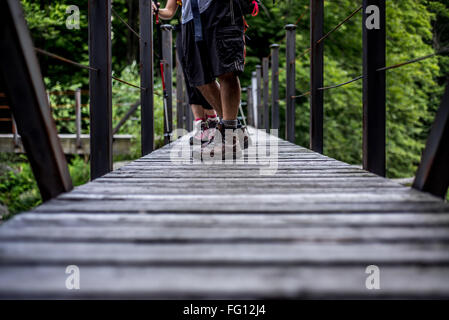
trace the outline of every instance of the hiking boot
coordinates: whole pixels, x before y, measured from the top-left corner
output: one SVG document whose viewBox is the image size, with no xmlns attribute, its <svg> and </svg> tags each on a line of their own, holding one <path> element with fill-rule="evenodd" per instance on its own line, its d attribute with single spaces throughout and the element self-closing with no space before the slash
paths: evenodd
<svg viewBox="0 0 449 320">
<path fill-rule="evenodd" d="M 217 117 L 213 118 L 209 118 L 207 121 L 208 129 L 206 132 L 207 138 L 207 142 L 206 144 L 212 141 L 214 137 L 216 129 L 219 123 L 219 121 Z"/>
<path fill-rule="evenodd" d="M 194 132 L 193 130 L 192 135 L 190 138 L 190 145 L 194 145 L 195 144 L 200 145 L 204 143 L 209 141 L 209 138 L 207 133 L 208 125 L 206 121 L 200 120 L 198 120 L 194 122 Z"/>
<path fill-rule="evenodd" d="M 209 143 L 205 145 L 202 149 L 202 159 L 214 159 L 229 160 L 241 158 L 243 154 L 240 141 L 242 137 L 241 131 L 237 129 L 226 129 L 222 123 L 219 123 L 217 126 L 214 139 Z"/>
<path fill-rule="evenodd" d="M 247 127 L 239 123 L 238 126 L 238 130 L 240 130 L 242 135 L 243 135 L 243 139 L 240 139 L 241 148 L 243 149 L 247 149 L 251 144 L 252 143 Z"/>
</svg>

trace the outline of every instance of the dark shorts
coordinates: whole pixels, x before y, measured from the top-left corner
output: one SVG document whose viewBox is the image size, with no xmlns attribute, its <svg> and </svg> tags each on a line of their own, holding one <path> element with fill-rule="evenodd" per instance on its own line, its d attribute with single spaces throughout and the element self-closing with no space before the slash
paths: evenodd
<svg viewBox="0 0 449 320">
<path fill-rule="evenodd" d="M 187 78 L 191 85 L 196 87 L 213 82 L 218 77 L 224 74 L 229 73 L 239 74 L 243 72 L 244 68 L 244 33 L 243 18 L 238 0 L 213 0 L 207 10 L 201 14 L 203 37 L 203 41 L 195 42 L 194 27 L 193 19 L 182 25 L 182 46 L 183 50 L 182 59 L 182 63 L 185 67 L 185 71 Z M 230 1 L 233 1 L 232 11 Z"/>
<path fill-rule="evenodd" d="M 179 27 L 176 41 L 176 49 L 180 58 L 185 81 L 185 85 L 190 105 L 194 104 L 197 105 L 201 105 L 204 109 L 209 110 L 213 109 L 211 105 L 207 101 L 196 87 L 192 87 L 189 82 L 187 78 L 185 70 L 185 66 L 182 60 L 183 49 L 182 44 L 182 33 Z"/>
</svg>

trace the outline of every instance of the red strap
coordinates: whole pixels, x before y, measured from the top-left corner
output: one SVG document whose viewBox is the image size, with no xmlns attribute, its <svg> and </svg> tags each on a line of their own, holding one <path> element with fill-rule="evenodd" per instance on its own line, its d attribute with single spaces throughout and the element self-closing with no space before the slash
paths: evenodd
<svg viewBox="0 0 449 320">
<path fill-rule="evenodd" d="M 244 27 L 244 32 L 246 32 L 249 27 L 248 23 L 247 22 L 243 16 L 242 15 Z"/>
<path fill-rule="evenodd" d="M 259 12 L 259 8 L 258 3 L 256 0 L 253 0 L 252 3 L 254 6 L 254 7 L 253 11 L 251 15 L 253 16 L 257 16 Z"/>
</svg>

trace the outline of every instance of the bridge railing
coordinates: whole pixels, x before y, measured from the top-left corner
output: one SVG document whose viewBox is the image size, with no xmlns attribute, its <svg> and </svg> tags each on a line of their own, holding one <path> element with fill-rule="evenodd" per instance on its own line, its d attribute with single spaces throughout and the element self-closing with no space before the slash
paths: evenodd
<svg viewBox="0 0 449 320">
<path fill-rule="evenodd" d="M 7 97 L 20 135 L 43 198 L 47 200 L 63 192 L 70 190 L 72 186 L 65 157 L 57 134 L 55 122 L 52 116 L 36 54 L 42 54 L 89 71 L 90 129 L 90 148 L 91 178 L 94 179 L 112 171 L 112 140 L 114 129 L 112 125 L 112 80 L 118 81 L 136 88 L 140 90 L 141 122 L 141 146 L 142 156 L 154 150 L 153 51 L 153 20 L 151 0 L 139 0 L 140 20 L 140 32 L 135 32 L 122 18 L 121 20 L 139 38 L 140 48 L 140 85 L 133 84 L 113 76 L 111 64 L 111 15 L 113 11 L 111 0 L 102 1 L 92 0 L 88 1 L 89 39 L 89 66 L 77 62 L 34 47 L 23 13 L 20 2 L 15 0 L 7 0 L 0 3 L 1 18 L 0 67 Z M 79 132 L 79 120 L 77 127 Z"/>
<path fill-rule="evenodd" d="M 285 137 L 289 142 L 295 143 L 295 100 L 304 97 L 310 97 L 310 149 L 323 154 L 324 96 L 325 91 L 342 87 L 357 81 L 363 80 L 363 168 L 381 176 L 386 176 L 386 72 L 413 63 L 419 62 L 437 55 L 448 52 L 448 50 L 442 50 L 433 54 L 386 67 L 386 7 L 385 0 L 366 0 L 342 21 L 328 32 L 324 33 L 324 0 L 311 0 L 307 9 L 310 13 L 310 47 L 297 58 L 296 53 L 296 24 L 285 25 L 286 33 L 286 61 L 285 70 L 286 74 L 285 115 Z M 445 197 L 449 186 L 449 84 L 448 84 L 425 148 L 413 187 L 419 190 L 430 192 L 440 197 Z M 328 86 L 324 86 L 324 48 L 325 40 L 362 11 L 363 59 L 363 74 L 343 83 Z M 251 85 L 246 88 L 249 123 L 257 128 L 270 129 L 279 129 L 279 44 L 272 44 L 270 55 L 262 59 L 261 63 L 252 74 Z M 308 92 L 298 93 L 295 82 L 296 60 L 304 57 L 310 54 L 310 86 Z M 370 19 L 377 19 L 377 23 L 372 26 L 366 21 Z M 271 66 L 271 98 L 269 94 L 270 81 L 269 76 Z M 298 20 L 297 24 L 305 15 L 305 11 Z"/>
</svg>

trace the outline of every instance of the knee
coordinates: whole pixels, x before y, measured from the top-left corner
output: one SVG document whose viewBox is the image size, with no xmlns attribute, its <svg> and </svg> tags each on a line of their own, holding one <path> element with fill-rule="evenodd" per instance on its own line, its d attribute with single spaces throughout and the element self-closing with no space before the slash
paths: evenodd
<svg viewBox="0 0 449 320">
<path fill-rule="evenodd" d="M 236 74 L 232 72 L 228 72 L 230 73 L 226 73 L 218 77 L 221 83 L 222 82 L 227 82 L 236 81 L 238 78 Z"/>
<path fill-rule="evenodd" d="M 213 89 L 214 85 L 213 83 L 207 83 L 209 84 L 205 84 L 200 86 L 197 86 L 196 88 L 201 91 L 199 92 L 209 91 Z"/>
</svg>

